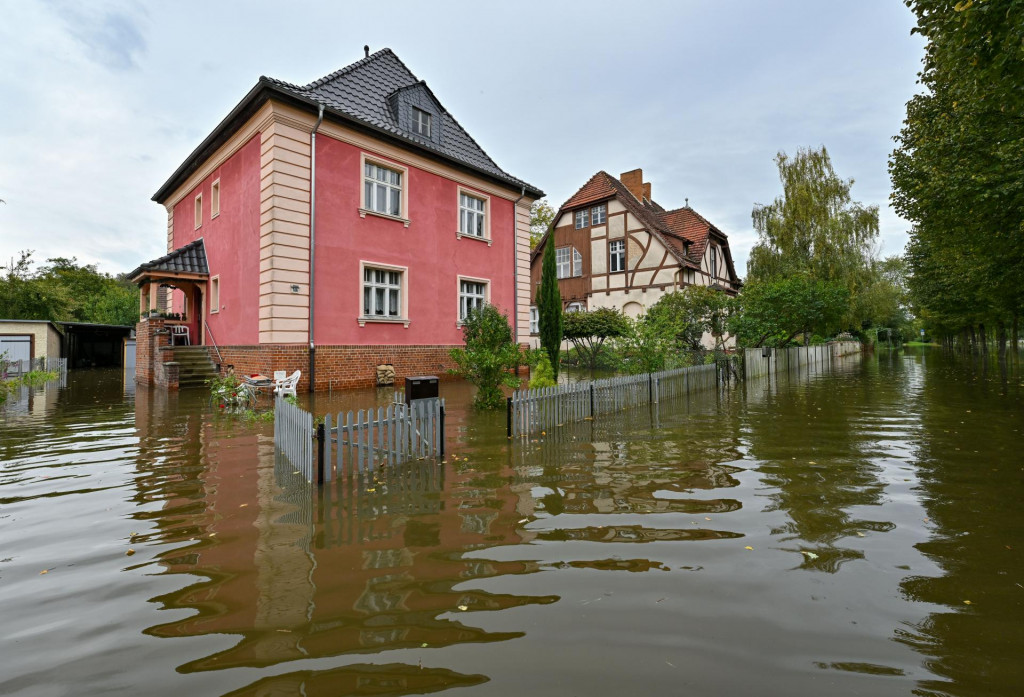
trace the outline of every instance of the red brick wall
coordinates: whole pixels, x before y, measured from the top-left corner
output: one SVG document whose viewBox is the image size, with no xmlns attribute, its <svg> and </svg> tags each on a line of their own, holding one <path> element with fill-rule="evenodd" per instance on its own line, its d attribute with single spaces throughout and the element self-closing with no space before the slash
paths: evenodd
<svg viewBox="0 0 1024 697">
<path fill-rule="evenodd" d="M 137 383 L 158 386 L 170 389 L 178 389 L 178 366 L 173 362 L 173 349 L 170 349 L 170 335 L 163 319 L 153 318 L 140 321 L 136 326 L 136 358 L 135 379 Z"/>
<path fill-rule="evenodd" d="M 350 345 L 346 346 L 319 346 L 316 350 L 316 391 L 374 386 L 376 382 L 376 367 L 381 364 L 392 364 L 396 372 L 396 385 L 400 385 L 406 376 L 435 375 L 443 380 L 451 378 L 447 371 L 455 366 L 448 355 L 453 346 Z M 237 375 L 260 374 L 271 377 L 274 371 L 283 370 L 290 374 L 296 370 L 302 370 L 298 391 L 309 391 L 309 359 L 307 346 L 295 344 L 270 344 L 265 345 L 220 347 L 222 373 L 231 365 Z M 211 358 L 218 363 L 217 353 L 211 349 Z"/>
</svg>

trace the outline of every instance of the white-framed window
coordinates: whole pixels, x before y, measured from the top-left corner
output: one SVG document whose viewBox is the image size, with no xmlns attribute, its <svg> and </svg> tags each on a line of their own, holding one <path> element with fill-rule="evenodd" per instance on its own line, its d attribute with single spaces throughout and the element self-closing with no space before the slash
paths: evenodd
<svg viewBox="0 0 1024 697">
<path fill-rule="evenodd" d="M 197 229 L 201 227 L 203 219 L 202 214 L 202 194 L 200 193 L 194 198 L 194 220 L 195 228 Z"/>
<path fill-rule="evenodd" d="M 710 249 L 710 266 L 712 280 L 718 276 L 718 261 L 717 246 L 712 245 Z"/>
<path fill-rule="evenodd" d="M 589 223 L 588 217 L 590 212 L 586 209 L 575 212 L 575 228 L 579 229 L 587 227 Z"/>
<path fill-rule="evenodd" d="M 591 224 L 594 225 L 602 224 L 606 222 L 607 206 L 606 204 L 600 204 L 600 205 L 593 207 L 591 211 Z"/>
<path fill-rule="evenodd" d="M 432 130 L 432 117 L 430 113 L 416 107 L 412 107 L 412 129 L 415 134 L 430 138 Z"/>
<path fill-rule="evenodd" d="M 571 313 L 577 313 L 586 311 L 583 304 L 579 302 L 573 302 L 569 303 L 564 312 Z"/>
<path fill-rule="evenodd" d="M 621 240 L 617 240 L 609 242 L 609 272 L 613 273 L 617 272 L 621 272 L 625 270 L 625 242 Z"/>
<path fill-rule="evenodd" d="M 400 319 L 402 315 L 402 283 L 403 273 L 397 270 L 365 266 L 363 270 L 363 317 L 381 319 Z"/>
<path fill-rule="evenodd" d="M 583 275 L 583 258 L 581 253 L 573 247 L 572 252 L 572 263 L 573 261 L 572 273 L 573 277 L 579 277 Z"/>
<path fill-rule="evenodd" d="M 218 179 L 211 184 L 211 200 L 210 204 L 211 210 L 211 219 L 218 216 L 220 212 L 220 180 Z"/>
<path fill-rule="evenodd" d="M 529 325 L 529 330 L 531 334 L 539 334 L 539 311 L 537 306 L 530 306 Z"/>
<path fill-rule="evenodd" d="M 570 278 L 571 272 L 571 257 L 572 247 L 564 247 L 560 248 L 556 248 L 556 275 L 558 279 Z"/>
<path fill-rule="evenodd" d="M 480 308 L 487 303 L 488 281 L 480 279 L 469 279 L 459 278 L 459 322 L 464 321 L 472 311 Z"/>
<path fill-rule="evenodd" d="M 220 306 L 219 275 L 210 278 L 209 309 L 209 313 L 213 314 L 219 312 Z"/>
<path fill-rule="evenodd" d="M 364 161 L 364 208 L 369 211 L 402 218 L 403 198 L 403 185 L 404 173 L 395 169 L 388 168 L 370 161 Z"/>
<path fill-rule="evenodd" d="M 487 237 L 486 218 L 486 200 L 460 191 L 459 198 L 459 230 L 460 234 L 483 238 Z"/>
</svg>

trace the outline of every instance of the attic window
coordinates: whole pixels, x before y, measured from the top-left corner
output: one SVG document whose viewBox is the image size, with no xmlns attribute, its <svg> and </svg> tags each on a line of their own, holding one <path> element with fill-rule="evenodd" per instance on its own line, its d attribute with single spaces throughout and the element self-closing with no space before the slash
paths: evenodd
<svg viewBox="0 0 1024 697">
<path fill-rule="evenodd" d="M 584 210 L 577 211 L 575 215 L 575 228 L 578 229 L 584 228 L 589 226 L 589 211 L 586 209 L 582 209 Z"/>
<path fill-rule="evenodd" d="M 432 116 L 427 112 L 412 106 L 412 129 L 415 134 L 431 139 L 432 129 Z"/>
</svg>

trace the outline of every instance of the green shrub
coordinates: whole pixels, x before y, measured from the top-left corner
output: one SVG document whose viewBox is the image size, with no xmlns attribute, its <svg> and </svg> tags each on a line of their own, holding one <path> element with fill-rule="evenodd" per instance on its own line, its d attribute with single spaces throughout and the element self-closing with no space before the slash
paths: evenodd
<svg viewBox="0 0 1024 697">
<path fill-rule="evenodd" d="M 551 362 L 546 352 L 541 352 L 539 357 L 531 372 L 531 377 L 528 385 L 532 389 L 551 387 L 555 386 L 557 383 Z"/>
<path fill-rule="evenodd" d="M 450 354 L 457 367 L 453 372 L 477 386 L 478 391 L 473 404 L 477 409 L 498 409 L 504 406 L 505 401 L 501 386 L 517 387 L 520 381 L 512 372 L 524 361 L 520 348 L 514 340 L 507 316 L 491 305 L 485 305 L 469 313 L 463 324 L 465 347 L 451 350 Z"/>
</svg>

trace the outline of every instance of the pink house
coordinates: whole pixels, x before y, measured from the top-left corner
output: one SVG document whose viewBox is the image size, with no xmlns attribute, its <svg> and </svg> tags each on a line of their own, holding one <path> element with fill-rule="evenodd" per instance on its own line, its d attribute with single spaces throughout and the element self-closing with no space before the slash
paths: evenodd
<svg viewBox="0 0 1024 697">
<path fill-rule="evenodd" d="M 462 343 L 460 321 L 472 307 L 488 302 L 507 312 L 521 342 L 528 342 L 530 293 L 529 209 L 543 192 L 503 171 L 390 49 L 381 50 L 303 87 L 263 77 L 152 197 L 168 209 L 167 255 L 139 267 L 131 276 L 142 287 L 145 316 L 139 326 L 139 381 L 174 386 L 175 380 L 160 368 L 179 349 L 166 346 L 171 342 L 205 346 L 212 361 L 246 374 L 303 370 L 301 387 L 323 389 L 374 384 L 378 365 L 393 364 L 397 376 L 443 372 L 449 365 L 448 350 Z"/>
</svg>

